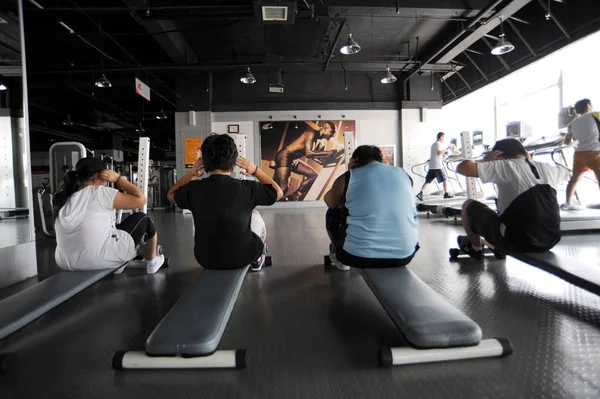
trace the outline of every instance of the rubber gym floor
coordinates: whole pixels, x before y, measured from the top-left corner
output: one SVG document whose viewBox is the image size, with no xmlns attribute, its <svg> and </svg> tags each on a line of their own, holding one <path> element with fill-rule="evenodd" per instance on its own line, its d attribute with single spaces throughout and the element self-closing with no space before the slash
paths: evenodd
<svg viewBox="0 0 600 399">
<path fill-rule="evenodd" d="M 345 398 L 600 398 L 600 298 L 547 273 L 510 258 L 504 261 L 489 258 L 481 262 L 466 259 L 451 264 L 447 249 L 454 246 L 459 227 L 446 218 L 419 218 L 421 249 L 409 267 L 439 293 L 480 325 L 485 337 L 506 337 L 511 341 L 515 353 L 509 357 L 383 368 L 377 366 L 378 347 L 406 345 L 403 339 L 356 270 L 345 272 L 323 268 L 323 257 L 329 244 L 324 227 L 324 208 L 310 209 L 270 209 L 261 211 L 268 229 L 268 242 L 274 266 L 248 275 L 219 348 L 224 349 L 247 348 L 250 359 L 247 370 L 197 370 L 113 371 L 110 361 L 117 350 L 142 350 L 147 336 L 201 272 L 192 255 L 193 229 L 192 216 L 162 211 L 152 212 L 164 250 L 172 265 L 152 276 L 136 269 L 102 280 L 1 342 L 0 352 L 17 354 L 16 368 L 8 375 L 0 375 L 0 395 L 1 399 L 26 398 Z M 600 267 L 599 234 L 566 235 L 556 250 Z M 40 280 L 56 272 L 52 240 L 40 238 L 38 244 Z M 0 291 L 0 299 L 36 282 L 37 278 Z"/>
</svg>

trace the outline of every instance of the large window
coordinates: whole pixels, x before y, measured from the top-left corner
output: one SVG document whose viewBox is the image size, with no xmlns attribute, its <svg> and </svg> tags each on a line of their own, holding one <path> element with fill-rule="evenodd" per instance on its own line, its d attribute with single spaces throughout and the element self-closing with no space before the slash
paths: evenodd
<svg viewBox="0 0 600 399">
<path fill-rule="evenodd" d="M 532 138 L 559 134 L 558 121 L 558 113 L 561 106 L 568 106 L 583 98 L 590 98 L 600 111 L 600 77 L 597 71 L 600 60 L 600 54 L 595 49 L 600 48 L 600 31 L 550 55 L 504 78 L 454 102 L 443 108 L 443 118 L 449 129 L 458 132 L 462 131 L 483 130 L 485 134 L 485 143 L 506 137 L 506 124 L 510 122 L 524 122 L 532 127 Z"/>
</svg>

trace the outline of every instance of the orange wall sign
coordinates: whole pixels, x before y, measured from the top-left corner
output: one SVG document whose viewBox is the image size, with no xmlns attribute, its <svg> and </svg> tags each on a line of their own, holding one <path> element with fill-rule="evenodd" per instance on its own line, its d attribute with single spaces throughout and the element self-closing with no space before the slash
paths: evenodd
<svg viewBox="0 0 600 399">
<path fill-rule="evenodd" d="M 191 168 L 196 160 L 201 154 L 200 150 L 202 142 L 202 139 L 184 139 L 184 151 L 185 159 L 184 163 L 186 168 Z"/>
</svg>

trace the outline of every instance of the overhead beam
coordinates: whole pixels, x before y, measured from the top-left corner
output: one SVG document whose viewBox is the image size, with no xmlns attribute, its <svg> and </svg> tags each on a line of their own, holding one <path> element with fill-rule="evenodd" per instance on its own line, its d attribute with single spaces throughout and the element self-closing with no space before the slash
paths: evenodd
<svg viewBox="0 0 600 399">
<path fill-rule="evenodd" d="M 510 20 L 510 19 L 506 21 L 508 24 L 514 31 L 520 39 L 525 45 L 533 56 L 536 57 L 536 53 L 532 47 L 522 34 L 515 24 Z"/>
<path fill-rule="evenodd" d="M 155 20 L 141 19 L 132 12 L 132 16 L 150 33 L 153 34 L 155 39 L 168 56 L 177 64 L 185 64 L 189 63 L 193 64 L 198 61 L 198 57 L 181 32 L 174 32 L 163 34 L 155 34 L 161 32 L 180 30 L 175 22 L 167 20 Z M 127 7 L 131 9 L 146 9 L 146 2 L 143 0 L 123 0 Z"/>
<path fill-rule="evenodd" d="M 455 45 L 436 61 L 439 63 L 448 63 L 461 53 L 494 29 L 499 26 L 500 20 L 495 16 L 501 16 L 503 20 L 507 19 L 532 1 L 533 0 L 514 0 L 505 7 L 496 13 L 493 18 L 490 18 L 486 24 L 480 26 L 474 31 Z"/>
<path fill-rule="evenodd" d="M 194 71 L 199 72 L 240 70 L 241 71 L 249 67 L 257 70 L 261 69 L 278 68 L 289 71 L 297 70 L 322 71 L 323 66 L 323 62 L 315 61 L 313 62 L 294 62 L 227 64 L 211 64 L 155 65 L 144 65 L 144 70 L 155 73 L 170 73 L 178 71 Z M 121 73 L 130 73 L 138 70 L 138 65 L 128 65 L 112 67 L 108 66 L 83 69 L 53 70 L 39 71 L 29 71 L 29 75 L 70 75 L 98 73 L 114 74 Z M 384 72 L 388 66 L 392 70 L 397 71 L 401 70 L 407 66 L 417 66 L 418 61 L 407 61 L 373 62 L 344 62 L 345 68 L 350 72 Z M 452 66 L 445 64 L 430 64 L 421 68 L 422 71 L 447 72 L 453 70 Z M 335 61 L 330 63 L 328 71 L 343 71 L 342 62 Z M 460 69 L 459 65 L 454 67 Z"/>
</svg>

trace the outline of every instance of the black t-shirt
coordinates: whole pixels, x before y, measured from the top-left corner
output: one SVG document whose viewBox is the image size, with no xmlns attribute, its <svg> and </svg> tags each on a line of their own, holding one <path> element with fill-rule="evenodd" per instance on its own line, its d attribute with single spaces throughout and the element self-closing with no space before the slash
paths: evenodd
<svg viewBox="0 0 600 399">
<path fill-rule="evenodd" d="M 181 208 L 191 210 L 194 218 L 195 234 L 195 244 L 194 253 L 199 264 L 206 268 L 213 269 L 231 269 L 244 267 L 257 259 L 263 251 L 263 244 L 260 238 L 251 231 L 251 218 L 252 210 L 258 205 L 272 205 L 276 200 L 277 195 L 275 189 L 271 186 L 248 180 L 240 180 L 227 175 L 212 175 L 205 179 L 191 182 L 177 190 L 174 195 L 176 204 Z"/>
</svg>

